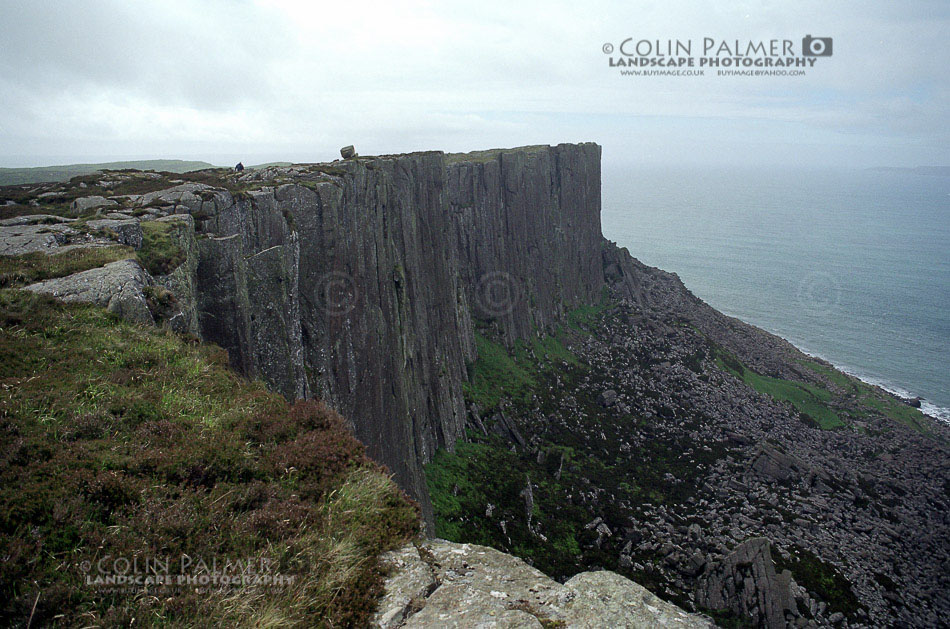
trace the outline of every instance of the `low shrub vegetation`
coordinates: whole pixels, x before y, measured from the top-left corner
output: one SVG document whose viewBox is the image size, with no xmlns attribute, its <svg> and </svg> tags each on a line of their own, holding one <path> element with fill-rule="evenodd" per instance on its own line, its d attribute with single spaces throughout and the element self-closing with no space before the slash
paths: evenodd
<svg viewBox="0 0 950 629">
<path fill-rule="evenodd" d="M 814 554 L 807 550 L 795 547 L 787 560 L 773 554 L 778 569 L 789 569 L 798 584 L 811 592 L 820 596 L 822 600 L 826 601 L 831 612 L 840 612 L 850 617 L 859 609 L 859 603 L 851 588 L 849 581 L 832 565 L 823 561 Z"/>
<path fill-rule="evenodd" d="M 293 404 L 230 371 L 224 350 L 185 341 L 168 331 L 131 325 L 94 306 L 64 304 L 10 288 L 0 294 L 0 626 L 114 626 L 134 624 L 176 626 L 364 626 L 382 589 L 378 555 L 411 539 L 419 530 L 418 508 L 399 491 L 385 472 L 365 457 L 362 445 L 345 430 L 342 418 L 319 402 L 301 401 Z M 279 586 L 97 586 L 93 579 L 116 573 L 115 559 L 139 562 L 169 560 L 176 575 L 183 557 L 193 562 L 249 560 L 268 567 L 266 574 L 293 577 Z"/>
</svg>

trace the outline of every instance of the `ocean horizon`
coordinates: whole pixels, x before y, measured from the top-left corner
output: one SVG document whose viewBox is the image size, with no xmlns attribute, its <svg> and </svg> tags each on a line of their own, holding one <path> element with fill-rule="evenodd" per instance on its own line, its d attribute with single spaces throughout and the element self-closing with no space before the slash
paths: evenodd
<svg viewBox="0 0 950 629">
<path fill-rule="evenodd" d="M 607 165 L 603 169 L 603 233 L 645 263 L 678 274 L 688 289 L 715 308 L 785 338 L 806 353 L 824 359 L 845 372 L 905 398 L 921 397 L 921 411 L 950 423 L 950 199 L 950 176 L 907 171 L 811 168 L 783 169 L 774 168 L 618 166 Z"/>
</svg>

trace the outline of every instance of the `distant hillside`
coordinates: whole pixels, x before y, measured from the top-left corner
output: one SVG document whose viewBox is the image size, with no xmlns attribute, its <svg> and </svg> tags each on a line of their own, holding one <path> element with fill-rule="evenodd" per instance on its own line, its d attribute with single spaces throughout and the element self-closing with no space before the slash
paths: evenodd
<svg viewBox="0 0 950 629">
<path fill-rule="evenodd" d="M 161 171 L 177 173 L 181 173 L 208 168 L 214 168 L 212 164 L 201 161 L 167 160 L 139 160 L 102 163 L 78 164 L 25 168 L 0 168 L 0 185 L 9 185 L 29 183 L 58 182 L 64 182 L 76 176 L 89 174 L 102 170 L 132 169 Z"/>
<path fill-rule="evenodd" d="M 276 162 L 271 162 L 247 166 L 248 169 L 261 169 L 269 167 L 283 167 L 292 165 L 292 162 L 274 161 Z"/>
</svg>

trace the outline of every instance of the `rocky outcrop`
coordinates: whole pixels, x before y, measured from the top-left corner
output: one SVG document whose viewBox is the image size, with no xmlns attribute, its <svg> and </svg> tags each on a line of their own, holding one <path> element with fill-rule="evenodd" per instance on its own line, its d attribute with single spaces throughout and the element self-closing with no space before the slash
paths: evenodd
<svg viewBox="0 0 950 629">
<path fill-rule="evenodd" d="M 167 323 L 173 330 L 198 336 L 200 332 L 197 303 L 198 296 L 196 278 L 199 256 L 194 220 L 190 214 L 177 214 L 155 219 L 172 227 L 167 236 L 184 253 L 184 261 L 170 273 L 153 277 L 155 283 L 169 290 L 176 298 L 176 311 L 168 317 Z"/>
<path fill-rule="evenodd" d="M 139 221 L 134 219 L 117 219 L 105 218 L 87 221 L 86 225 L 95 232 L 103 231 L 113 237 L 113 239 L 122 244 L 138 249 L 142 246 L 143 240 L 143 233 L 141 225 Z"/>
<path fill-rule="evenodd" d="M 148 307 L 144 292 L 145 287 L 152 283 L 149 274 L 134 260 L 120 260 L 101 267 L 74 274 L 66 277 L 48 280 L 27 286 L 26 290 L 55 297 L 67 302 L 80 302 L 100 305 L 124 318 L 141 323 L 153 323 L 153 317 Z"/>
<path fill-rule="evenodd" d="M 701 581 L 702 585 L 696 594 L 698 604 L 709 609 L 728 609 L 744 617 L 751 618 L 755 626 L 774 627 L 784 627 L 786 622 L 785 613 L 790 611 L 796 618 L 799 614 L 793 595 L 791 572 L 787 570 L 777 573 L 771 557 L 769 540 L 763 538 L 753 538 L 742 543 L 715 565 L 708 567 Z"/>
<path fill-rule="evenodd" d="M 13 219 L 9 223 L 0 227 L 0 255 L 7 256 L 23 255 L 38 252 L 49 254 L 56 254 L 65 252 L 76 247 L 109 245 L 116 243 L 106 238 L 98 238 L 91 234 L 76 229 L 66 222 L 59 222 L 46 224 L 20 221 Z"/>
<path fill-rule="evenodd" d="M 101 196 L 89 196 L 76 199 L 71 205 L 71 209 L 78 212 L 83 212 L 88 210 L 101 208 L 104 207 L 113 207 L 118 204 L 114 201 Z"/>
<path fill-rule="evenodd" d="M 713 627 L 712 623 L 703 617 L 689 614 L 671 604 L 661 600 L 639 585 L 615 573 L 604 571 L 580 573 L 562 585 L 514 557 L 483 546 L 451 543 L 443 540 L 429 540 L 416 546 L 410 545 L 383 556 L 383 564 L 390 572 L 373 625 L 381 629 L 410 628 L 525 627 L 597 628 L 602 627 L 644 629 L 675 627 L 684 629 Z"/>
</svg>

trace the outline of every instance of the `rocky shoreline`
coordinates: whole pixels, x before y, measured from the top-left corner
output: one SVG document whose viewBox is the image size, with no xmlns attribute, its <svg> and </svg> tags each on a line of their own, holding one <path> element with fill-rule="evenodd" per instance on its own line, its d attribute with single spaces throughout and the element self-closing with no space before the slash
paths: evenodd
<svg viewBox="0 0 950 629">
<path fill-rule="evenodd" d="M 484 441 L 497 449 L 504 440 L 528 471 L 534 504 L 573 504 L 579 508 L 575 528 L 585 528 L 574 568 L 561 564 L 564 571 L 600 567 L 619 571 L 690 610 L 726 610 L 759 626 L 937 626 L 950 610 L 946 587 L 950 549 L 947 542 L 947 426 L 933 420 L 922 433 L 883 415 L 857 413 L 866 386 L 816 362 L 818 372 L 802 366 L 808 358 L 780 339 L 730 319 L 685 294 L 673 299 L 679 280 L 656 271 L 651 295 L 662 294 L 659 283 L 666 283 L 670 300 L 649 299 L 638 303 L 619 296 L 619 305 L 608 307 L 586 335 L 567 343 L 581 367 L 561 365 L 543 389 L 554 399 L 543 399 L 541 390 L 528 402 L 503 399 L 499 409 L 486 415 L 472 407 L 474 429 L 485 427 Z M 842 429 L 822 430 L 791 406 L 756 391 L 720 364 L 719 351 L 763 372 L 823 387 L 834 394 L 829 403 L 847 423 Z M 472 510 L 455 515 L 508 551 L 552 535 L 552 518 L 564 519 L 566 510 L 522 516 L 515 496 L 495 495 L 490 517 Z M 606 473 L 589 464 L 579 464 L 569 481 L 542 489 L 548 458 L 566 446 L 598 462 L 616 462 Z M 648 457 L 651 471 L 630 463 L 626 457 Z M 624 487 L 638 478 L 648 485 L 633 492 Z"/>
</svg>

